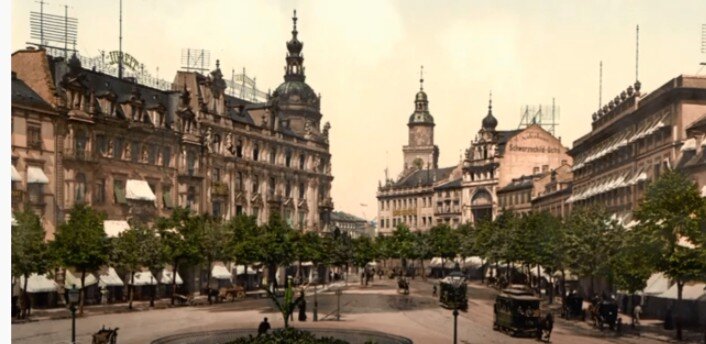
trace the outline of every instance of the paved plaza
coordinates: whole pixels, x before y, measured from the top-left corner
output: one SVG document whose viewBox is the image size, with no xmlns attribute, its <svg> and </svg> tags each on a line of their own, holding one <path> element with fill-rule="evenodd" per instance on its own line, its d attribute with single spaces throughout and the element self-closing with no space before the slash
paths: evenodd
<svg viewBox="0 0 706 344">
<path fill-rule="evenodd" d="M 453 319 L 451 311 L 440 307 L 432 296 L 432 279 L 426 282 L 419 279 L 412 281 L 410 296 L 398 295 L 393 281 L 388 279 L 380 280 L 375 279 L 370 287 L 362 287 L 355 281 L 349 282 L 341 298 L 342 313 L 340 322 L 335 320 L 336 298 L 331 288 L 319 295 L 319 322 L 312 322 L 313 294 L 307 298 L 308 321 L 304 323 L 296 321 L 291 323 L 294 327 L 359 329 L 380 331 L 410 338 L 416 343 L 452 343 Z M 77 320 L 77 339 L 79 343 L 90 343 L 92 334 L 102 326 L 119 327 L 118 343 L 148 343 L 157 338 L 178 333 L 231 329 L 255 329 L 263 317 L 268 317 L 274 328 L 284 326 L 281 316 L 274 312 L 269 299 L 249 299 L 237 302 L 210 305 L 93 315 L 89 306 L 86 316 Z M 469 285 L 469 312 L 460 314 L 458 319 L 459 343 L 528 343 L 536 341 L 530 338 L 515 338 L 492 330 L 492 307 L 495 293 L 492 289 L 474 282 Z M 554 343 L 633 343 L 647 344 L 664 342 L 657 337 L 628 335 L 617 338 L 612 331 L 599 331 L 582 322 L 569 322 L 558 319 L 551 338 Z M 12 343 L 68 343 L 70 335 L 70 319 L 42 320 L 12 325 Z"/>
</svg>

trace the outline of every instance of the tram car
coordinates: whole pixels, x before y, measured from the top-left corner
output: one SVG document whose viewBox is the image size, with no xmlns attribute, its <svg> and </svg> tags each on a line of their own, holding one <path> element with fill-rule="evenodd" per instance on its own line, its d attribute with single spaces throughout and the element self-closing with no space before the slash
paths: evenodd
<svg viewBox="0 0 706 344">
<path fill-rule="evenodd" d="M 439 282 L 440 289 L 439 296 L 439 301 L 442 306 L 449 309 L 453 309 L 456 308 L 463 311 L 467 311 L 468 307 L 467 292 L 467 287 L 465 280 L 457 287 L 455 287 L 451 277 L 446 277 Z"/>
<path fill-rule="evenodd" d="M 540 318 L 540 299 L 535 296 L 532 292 L 526 290 L 509 288 L 501 291 L 496 297 L 494 308 L 494 316 L 493 329 L 497 331 L 502 331 L 508 333 L 513 336 L 528 335 L 535 335 Z"/>
</svg>

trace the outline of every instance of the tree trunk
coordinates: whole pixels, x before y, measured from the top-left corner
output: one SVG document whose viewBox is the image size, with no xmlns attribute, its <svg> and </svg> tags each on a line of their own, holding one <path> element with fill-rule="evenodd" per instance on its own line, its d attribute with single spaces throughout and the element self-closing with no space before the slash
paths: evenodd
<svg viewBox="0 0 706 344">
<path fill-rule="evenodd" d="M 176 276 L 178 264 L 177 266 L 178 259 L 173 261 L 172 280 L 172 291 L 171 300 L 171 304 L 173 307 L 175 303 L 176 285 Z"/>
<path fill-rule="evenodd" d="M 594 277 L 592 274 L 590 277 L 590 287 L 589 296 L 592 298 L 595 293 L 594 281 Z"/>
<path fill-rule="evenodd" d="M 27 318 L 29 315 L 30 307 L 31 307 L 27 290 L 28 280 L 29 278 L 29 274 L 25 274 L 24 287 L 20 296 L 21 297 L 20 302 L 20 318 L 23 319 Z"/>
<path fill-rule="evenodd" d="M 245 281 L 245 285 L 244 287 L 245 291 L 249 290 L 249 280 L 248 269 L 248 265 L 246 264 L 245 263 L 244 268 Z M 236 280 L 237 278 L 237 264 L 236 266 Z"/>
<path fill-rule="evenodd" d="M 129 303 L 128 307 L 131 311 L 133 309 L 134 289 L 134 276 L 135 272 L 134 270 L 130 270 L 131 276 L 131 281 L 129 287 L 128 285 Z"/>
<path fill-rule="evenodd" d="M 211 289 L 210 287 L 211 285 L 212 270 L 211 266 L 212 262 L 210 258 L 207 261 L 208 266 L 207 277 L 207 286 L 206 291 L 207 289 L 207 299 L 209 304 L 212 304 Z"/>
<path fill-rule="evenodd" d="M 513 283 L 510 280 L 510 263 L 508 260 L 506 263 L 506 274 L 505 272 L 507 282 L 509 283 Z"/>
<path fill-rule="evenodd" d="M 565 305 L 566 303 L 566 284 L 565 271 L 563 268 L 559 271 L 561 271 L 561 295 L 562 305 Z"/>
<path fill-rule="evenodd" d="M 272 292 L 276 294 L 277 285 L 276 276 L 277 268 L 276 264 L 268 264 L 268 272 L 269 286 L 272 290 Z"/>
<path fill-rule="evenodd" d="M 79 315 L 82 315 L 85 301 L 86 294 L 85 281 L 86 270 L 84 268 L 81 272 L 81 288 L 80 292 L 79 309 Z"/>
<path fill-rule="evenodd" d="M 484 284 L 485 280 L 485 263 L 482 257 L 481 258 L 481 265 L 480 269 L 481 275 L 481 284 Z"/>
<path fill-rule="evenodd" d="M 677 281 L 678 295 L 675 320 L 676 330 L 676 336 L 677 340 L 681 341 L 683 339 L 682 332 L 681 316 L 682 306 L 682 295 L 684 283 L 683 281 Z"/>
<path fill-rule="evenodd" d="M 421 259 L 420 260 L 421 272 L 422 278 L 425 282 L 427 279 L 424 266 L 424 260 L 423 258 Z"/>
</svg>

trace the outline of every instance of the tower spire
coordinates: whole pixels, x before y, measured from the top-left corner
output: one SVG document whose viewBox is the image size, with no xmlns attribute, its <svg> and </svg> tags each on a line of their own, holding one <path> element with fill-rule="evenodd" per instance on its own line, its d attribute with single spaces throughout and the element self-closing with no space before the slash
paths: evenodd
<svg viewBox="0 0 706 344">
<path fill-rule="evenodd" d="M 303 47 L 303 43 L 298 40 L 298 33 L 296 25 L 298 19 L 296 14 L 296 10 L 294 10 L 292 19 L 293 23 L 292 36 L 291 40 L 286 43 L 288 52 L 286 58 L 285 77 L 285 81 L 304 81 L 305 79 L 303 63 L 303 56 L 301 56 L 301 51 Z"/>
<path fill-rule="evenodd" d="M 489 97 L 488 114 L 491 115 L 492 115 L 492 89 L 489 93 Z"/>
<path fill-rule="evenodd" d="M 423 85 L 424 81 L 423 72 L 423 65 L 421 65 L 420 70 L 420 91 L 423 91 Z"/>
</svg>

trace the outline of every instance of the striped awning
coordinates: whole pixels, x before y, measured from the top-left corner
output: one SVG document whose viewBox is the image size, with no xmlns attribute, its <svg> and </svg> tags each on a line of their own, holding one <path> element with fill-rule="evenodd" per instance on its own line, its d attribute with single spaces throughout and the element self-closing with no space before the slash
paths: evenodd
<svg viewBox="0 0 706 344">
<path fill-rule="evenodd" d="M 15 182 L 22 181 L 22 180 L 21 176 L 17 170 L 14 165 L 11 165 L 11 178 L 12 182 Z"/>
<path fill-rule="evenodd" d="M 27 283 L 27 292 L 30 293 L 51 292 L 55 292 L 57 289 L 57 284 L 54 280 L 49 278 L 46 274 L 39 275 L 36 273 L 32 273 L 29 277 Z M 20 276 L 20 288 L 24 288 L 25 284 L 25 280 L 24 276 Z"/>
<path fill-rule="evenodd" d="M 149 201 L 155 201 L 156 197 L 153 191 L 150 187 L 147 181 L 130 179 L 131 180 L 127 180 L 126 189 L 126 199 L 132 200 Z"/>
<path fill-rule="evenodd" d="M 133 273 L 134 279 L 129 280 L 127 284 L 131 284 L 135 286 L 156 285 L 158 281 L 149 270 L 145 270 Z"/>
<path fill-rule="evenodd" d="M 104 287 L 123 286 L 124 284 L 113 267 L 108 267 L 107 269 L 103 269 L 99 274 L 99 286 Z"/>
<path fill-rule="evenodd" d="M 29 166 L 27 170 L 27 183 L 46 184 L 48 184 L 49 180 L 48 178 L 41 168 L 33 166 Z"/>
<path fill-rule="evenodd" d="M 174 279 L 172 273 L 172 268 L 168 266 L 167 265 L 159 274 L 159 281 L 160 283 L 169 285 L 173 284 Z M 180 285 L 184 283 L 177 270 L 176 275 L 176 285 Z"/>
<path fill-rule="evenodd" d="M 118 237 L 120 233 L 130 228 L 128 222 L 123 220 L 104 220 L 104 231 L 108 237 Z"/>
<path fill-rule="evenodd" d="M 65 278 L 65 282 L 64 287 L 70 289 L 74 284 L 78 289 L 82 288 L 81 279 L 81 272 L 70 269 L 66 269 Z M 98 279 L 96 278 L 94 274 L 87 272 L 85 276 L 85 286 L 90 286 L 98 283 Z"/>
<path fill-rule="evenodd" d="M 211 273 L 211 277 L 217 279 L 221 279 L 230 280 L 232 277 L 232 275 L 225 266 L 220 264 L 217 264 L 213 266 Z"/>
</svg>

